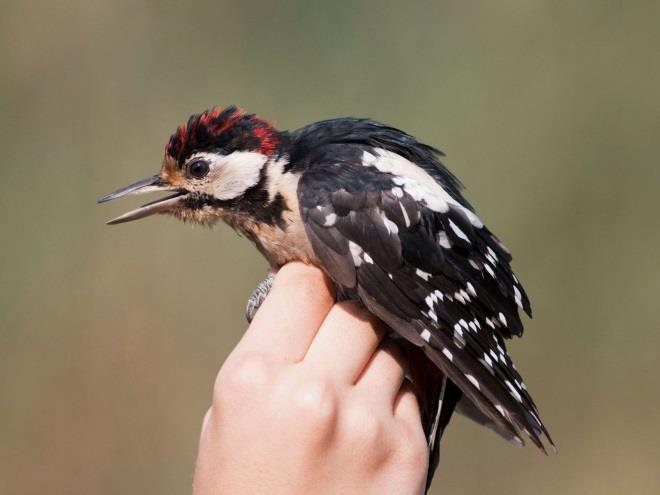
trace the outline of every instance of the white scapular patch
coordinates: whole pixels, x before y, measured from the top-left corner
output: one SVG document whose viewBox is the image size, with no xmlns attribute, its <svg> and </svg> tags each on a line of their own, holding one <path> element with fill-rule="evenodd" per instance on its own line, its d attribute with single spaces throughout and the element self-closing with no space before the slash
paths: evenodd
<svg viewBox="0 0 660 495">
<path fill-rule="evenodd" d="M 449 349 L 445 348 L 443 348 L 443 353 L 447 358 L 448 360 L 453 362 L 453 355 Z"/>
<path fill-rule="evenodd" d="M 404 194 L 402 189 L 398 186 L 391 189 L 392 194 L 396 197 L 399 198 L 403 197 Z"/>
<path fill-rule="evenodd" d="M 426 170 L 396 153 L 379 148 L 375 150 L 375 154 L 365 151 L 362 158 L 362 165 L 367 166 L 373 166 L 382 172 L 388 173 L 396 176 L 393 182 L 401 187 L 417 201 L 423 200 L 431 210 L 447 213 L 449 205 L 455 206 L 464 212 L 474 227 L 482 228 L 483 224 L 477 216 L 470 210 L 464 207 L 448 194 L 446 190 L 428 174 Z"/>
<path fill-rule="evenodd" d="M 363 252 L 362 248 L 357 244 L 349 240 L 349 249 L 351 253 L 354 265 L 357 267 L 361 266 L 363 261 L 361 256 Z"/>
<path fill-rule="evenodd" d="M 478 390 L 480 390 L 480 385 L 477 379 L 473 376 L 469 374 L 465 374 L 466 377 L 472 384 Z"/>
<path fill-rule="evenodd" d="M 420 336 L 424 341 L 429 342 L 430 340 L 431 334 L 429 330 L 428 329 L 424 329 L 420 334 Z"/>
<path fill-rule="evenodd" d="M 384 212 L 381 212 L 381 217 L 386 228 L 389 234 L 392 235 L 397 234 L 399 231 L 397 226 L 395 223 L 388 219 Z"/>
<path fill-rule="evenodd" d="M 268 162 L 269 157 L 261 153 L 250 151 L 237 151 L 225 156 L 209 153 L 199 153 L 194 157 L 202 157 L 210 163 L 210 172 L 208 176 L 208 184 L 213 189 L 209 192 L 216 198 L 220 200 L 229 200 L 240 196 L 248 189 L 254 186 L 259 182 L 262 168 Z"/>
</svg>

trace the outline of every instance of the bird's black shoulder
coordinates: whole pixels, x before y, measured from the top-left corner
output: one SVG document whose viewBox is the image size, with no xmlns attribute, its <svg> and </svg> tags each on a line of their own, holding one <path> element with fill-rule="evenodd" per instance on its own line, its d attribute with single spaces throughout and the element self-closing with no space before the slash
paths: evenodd
<svg viewBox="0 0 660 495">
<path fill-rule="evenodd" d="M 365 150 L 382 149 L 395 153 L 422 168 L 438 182 L 455 199 L 464 206 L 472 208 L 461 194 L 463 186 L 460 180 L 438 159 L 445 154 L 435 147 L 421 142 L 413 136 L 397 128 L 366 118 L 343 117 L 316 122 L 288 134 L 289 158 L 288 171 L 303 171 L 323 163 L 347 163 L 360 157 Z"/>
</svg>

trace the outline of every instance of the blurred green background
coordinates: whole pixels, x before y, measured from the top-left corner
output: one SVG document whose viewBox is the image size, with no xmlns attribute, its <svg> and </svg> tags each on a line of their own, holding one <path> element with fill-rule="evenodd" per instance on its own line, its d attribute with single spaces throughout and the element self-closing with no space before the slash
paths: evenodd
<svg viewBox="0 0 660 495">
<path fill-rule="evenodd" d="M 524 339 L 510 345 L 560 450 L 548 459 L 531 448 L 517 450 L 485 430 L 457 417 L 447 435 L 433 494 L 660 494 L 659 227 L 658 223 L 660 102 L 660 3 L 599 1 L 339 2 L 10 1 L 3 0 L 0 18 L 1 272 L 0 297 L 0 494 L 140 493 L 189 493 L 201 419 L 209 403 L 215 373 L 246 327 L 242 314 L 246 298 L 267 267 L 253 248 L 227 228 L 191 228 L 166 217 L 110 228 L 103 222 L 138 202 L 95 206 L 97 197 L 158 170 L 167 137 L 188 115 L 215 104 L 237 104 L 272 119 L 286 129 L 336 115 L 369 116 L 393 124 L 446 151 L 448 164 L 467 185 L 467 197 L 514 253 L 516 271 L 525 282 L 536 312 Z"/>
</svg>

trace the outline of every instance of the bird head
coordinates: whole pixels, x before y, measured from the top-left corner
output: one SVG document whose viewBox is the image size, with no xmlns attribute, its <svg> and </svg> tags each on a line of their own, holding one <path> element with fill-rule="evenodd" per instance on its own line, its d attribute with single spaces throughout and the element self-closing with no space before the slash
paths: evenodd
<svg viewBox="0 0 660 495">
<path fill-rule="evenodd" d="M 271 123 L 253 114 L 249 114 L 236 107 L 214 108 L 192 116 L 172 134 L 166 147 L 160 173 L 136 182 L 101 198 L 99 204 L 125 196 L 156 192 L 171 192 L 167 196 L 151 202 L 109 221 L 108 224 L 118 224 L 157 214 L 170 214 L 186 221 L 213 224 L 229 209 L 235 208 L 246 196 L 249 191 L 265 188 L 266 175 L 265 166 L 271 160 L 277 157 L 280 151 L 284 134 L 277 131 Z"/>
</svg>

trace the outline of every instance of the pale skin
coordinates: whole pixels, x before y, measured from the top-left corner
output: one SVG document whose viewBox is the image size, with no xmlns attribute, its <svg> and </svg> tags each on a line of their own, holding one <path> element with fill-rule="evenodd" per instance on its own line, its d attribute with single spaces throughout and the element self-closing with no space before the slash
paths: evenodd
<svg viewBox="0 0 660 495">
<path fill-rule="evenodd" d="M 251 494 L 305 495 L 310 494 L 424 494 L 428 453 L 417 401 L 405 377 L 404 365 L 396 348 L 383 341 L 383 327 L 356 302 L 335 303 L 329 280 L 319 269 L 300 263 L 289 263 L 278 272 L 272 290 L 243 337 L 221 368 L 215 383 L 212 404 L 204 419 L 194 480 L 194 495 Z"/>
</svg>

